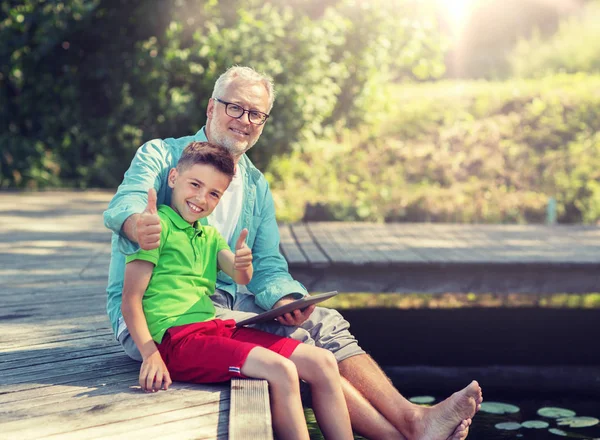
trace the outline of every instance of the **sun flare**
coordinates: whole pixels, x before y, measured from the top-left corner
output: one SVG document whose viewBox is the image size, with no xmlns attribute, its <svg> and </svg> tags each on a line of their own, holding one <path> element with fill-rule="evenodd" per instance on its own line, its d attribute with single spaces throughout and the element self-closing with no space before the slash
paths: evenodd
<svg viewBox="0 0 600 440">
<path fill-rule="evenodd" d="M 472 10 L 476 0 L 437 0 L 438 6 L 440 10 L 455 36 L 459 35 L 463 29 Z"/>
</svg>

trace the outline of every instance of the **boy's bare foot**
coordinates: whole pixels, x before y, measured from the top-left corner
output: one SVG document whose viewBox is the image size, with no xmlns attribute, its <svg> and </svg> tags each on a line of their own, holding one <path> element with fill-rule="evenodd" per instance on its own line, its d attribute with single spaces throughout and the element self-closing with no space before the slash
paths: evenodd
<svg viewBox="0 0 600 440">
<path fill-rule="evenodd" d="M 468 432 L 468 426 L 462 427 L 465 421 L 472 418 L 479 409 L 483 400 L 481 388 L 476 381 L 472 381 L 467 387 L 453 394 L 445 400 L 429 408 L 416 405 L 414 412 L 406 415 L 409 419 L 407 425 L 412 427 L 411 432 L 403 433 L 409 440 L 461 440 L 465 438 Z"/>
</svg>

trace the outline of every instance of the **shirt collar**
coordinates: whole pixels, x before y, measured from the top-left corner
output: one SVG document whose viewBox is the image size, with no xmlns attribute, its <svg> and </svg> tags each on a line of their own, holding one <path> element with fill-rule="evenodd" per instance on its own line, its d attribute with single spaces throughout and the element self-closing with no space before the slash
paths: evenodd
<svg viewBox="0 0 600 440">
<path fill-rule="evenodd" d="M 161 205 L 158 210 L 158 211 L 162 213 L 179 229 L 184 230 L 189 228 L 193 228 L 200 231 L 203 229 L 199 221 L 196 221 L 193 226 L 186 221 L 175 211 L 167 205 Z"/>
<path fill-rule="evenodd" d="M 208 139 L 206 135 L 205 126 L 203 126 L 195 135 L 194 137 L 200 141 L 204 141 L 204 142 L 208 141 Z"/>
</svg>

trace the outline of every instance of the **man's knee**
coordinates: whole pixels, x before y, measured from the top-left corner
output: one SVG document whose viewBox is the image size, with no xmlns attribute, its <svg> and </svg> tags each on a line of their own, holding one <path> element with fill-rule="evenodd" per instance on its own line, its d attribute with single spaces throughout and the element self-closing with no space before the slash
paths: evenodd
<svg viewBox="0 0 600 440">
<path fill-rule="evenodd" d="M 306 329 L 314 340 L 316 346 L 324 348 L 331 352 L 335 355 L 337 362 L 340 362 L 350 357 L 366 353 L 360 347 L 355 337 L 350 333 L 349 329 L 350 325 L 337 310 L 319 307 L 317 307 L 307 322 L 302 327 Z"/>
</svg>

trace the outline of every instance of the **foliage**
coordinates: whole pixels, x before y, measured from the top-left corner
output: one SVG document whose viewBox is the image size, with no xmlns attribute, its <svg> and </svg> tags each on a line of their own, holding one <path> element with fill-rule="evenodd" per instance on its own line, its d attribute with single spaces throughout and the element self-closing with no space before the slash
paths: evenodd
<svg viewBox="0 0 600 440">
<path fill-rule="evenodd" d="M 259 147 L 252 150 L 252 157 L 261 168 L 275 155 L 286 153 L 336 128 L 374 122 L 384 97 L 380 86 L 391 77 L 435 77 L 443 73 L 441 46 L 433 26 L 418 22 L 408 0 L 382 1 L 339 0 L 296 2 L 290 6 L 287 1 L 230 0 L 222 1 L 178 0 L 170 3 L 159 0 L 66 0 L 62 1 L 28 0 L 18 3 L 2 0 L 0 6 L 3 18 L 0 22 L 0 98 L 4 104 L 0 109 L 0 188 L 66 185 L 81 187 L 118 185 L 136 149 L 143 141 L 158 137 L 182 136 L 196 132 L 204 123 L 206 105 L 216 78 L 231 64 L 250 65 L 273 76 L 280 89 L 277 101 Z"/>
<path fill-rule="evenodd" d="M 398 104 L 377 132 L 346 132 L 340 140 L 318 141 L 311 152 L 297 153 L 275 159 L 269 168 L 279 216 L 282 221 L 313 220 L 430 221 L 509 223 L 544 222 L 549 196 L 557 199 L 558 221 L 566 223 L 580 222 L 593 223 L 600 217 L 600 76 L 561 75 L 538 81 L 482 82 L 460 83 L 447 81 L 435 84 L 396 86 L 387 93 Z"/>
<path fill-rule="evenodd" d="M 516 76 L 528 78 L 542 77 L 546 75 L 560 73 L 575 73 L 579 72 L 596 73 L 600 72 L 600 14 L 600 1 L 596 0 L 587 4 L 580 13 L 561 22 L 557 31 L 551 38 L 544 38 L 536 31 L 531 38 L 520 40 L 510 58 L 513 72 Z"/>
</svg>

